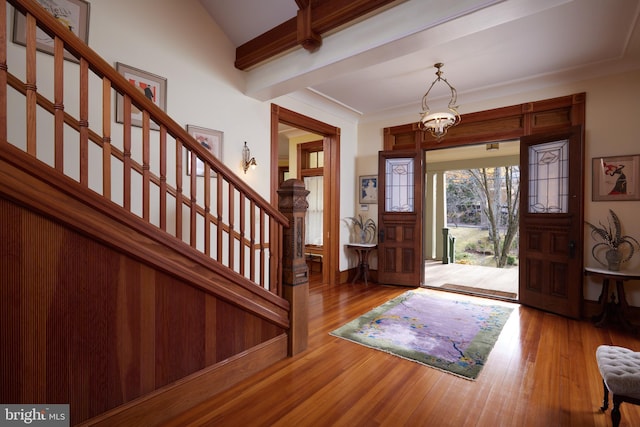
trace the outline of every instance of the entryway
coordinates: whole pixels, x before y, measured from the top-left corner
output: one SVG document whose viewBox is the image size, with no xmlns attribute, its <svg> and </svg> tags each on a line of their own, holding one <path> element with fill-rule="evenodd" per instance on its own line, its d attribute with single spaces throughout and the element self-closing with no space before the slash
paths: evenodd
<svg viewBox="0 0 640 427">
<path fill-rule="evenodd" d="M 492 298 L 518 301 L 518 267 L 500 268 L 454 263 L 444 264 L 439 260 L 426 260 L 425 265 L 425 287 L 432 287 L 454 292 L 487 296 Z"/>
<path fill-rule="evenodd" d="M 425 230 L 425 255 L 424 286 L 444 289 L 449 291 L 483 295 L 506 300 L 518 300 L 519 276 L 517 261 L 517 234 L 511 246 L 514 255 L 503 268 L 496 268 L 492 253 L 485 252 L 494 249 L 489 238 L 491 228 L 482 206 L 492 202 L 493 212 L 506 216 L 501 219 L 494 216 L 500 234 L 506 231 L 507 221 L 513 211 L 511 207 L 518 204 L 517 196 L 510 196 L 505 187 L 506 175 L 504 171 L 500 174 L 494 172 L 509 167 L 516 168 L 519 163 L 519 140 L 488 144 L 480 144 L 437 150 L 426 151 L 426 187 L 432 192 L 426 191 Z M 482 179 L 476 181 L 485 183 L 484 187 L 473 189 L 470 177 L 464 178 L 466 172 L 468 176 L 473 169 Z M 444 256 L 445 249 L 442 241 L 454 239 L 455 253 Z M 489 198 L 488 194 L 502 193 L 499 200 Z M 503 205 L 509 197 L 512 201 L 510 207 Z M 480 198 L 479 193 L 488 195 Z M 469 235 L 469 230 L 477 230 Z M 489 253 L 485 257 L 478 254 Z M 441 261 L 446 258 L 447 264 Z"/>
</svg>

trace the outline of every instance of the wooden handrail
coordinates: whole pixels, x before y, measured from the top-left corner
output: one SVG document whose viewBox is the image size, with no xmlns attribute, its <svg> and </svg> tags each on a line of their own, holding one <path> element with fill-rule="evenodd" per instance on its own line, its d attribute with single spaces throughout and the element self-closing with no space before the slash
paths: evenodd
<svg viewBox="0 0 640 427">
<path fill-rule="evenodd" d="M 54 117 L 54 168 L 64 174 L 64 126 L 78 132 L 79 147 L 78 184 L 89 189 L 90 164 L 88 160 L 90 143 L 102 150 L 102 195 L 113 201 L 112 169 L 111 162 L 115 159 L 121 164 L 123 184 L 121 206 L 133 213 L 132 197 L 139 194 L 141 207 L 138 216 L 145 222 L 152 223 L 151 189 L 159 194 L 158 228 L 168 231 L 168 217 L 176 218 L 174 236 L 196 248 L 198 239 L 197 222 L 204 220 L 204 247 L 199 250 L 226 266 L 278 295 L 281 290 L 279 272 L 282 255 L 281 238 L 282 228 L 289 226 L 287 218 L 202 146 L 180 125 L 130 84 L 122 75 L 51 15 L 34 0 L 1 0 L 0 8 L 5 15 L 8 2 L 26 16 L 26 82 L 9 72 L 5 39 L 0 50 L 0 82 L 5 95 L 7 87 L 11 87 L 26 98 L 27 129 L 26 134 L 26 153 L 34 157 L 38 149 L 36 135 L 36 105 Z M 35 33 L 37 26 L 54 39 L 54 101 L 37 91 Z M 79 60 L 80 99 L 77 106 L 78 118 L 65 111 L 62 87 L 65 49 Z M 88 83 L 91 72 L 103 80 L 101 134 L 89 126 L 89 96 Z M 123 96 L 124 118 L 121 149 L 112 141 L 111 98 L 114 91 Z M 158 148 L 160 160 L 159 175 L 150 169 L 151 121 L 159 125 Z M 133 136 L 130 111 L 133 105 L 142 112 L 142 132 L 139 141 Z M 0 144 L 7 142 L 7 114 L 0 115 L 0 135 L 5 135 Z M 196 158 L 205 164 L 205 177 L 199 180 L 196 176 Z M 185 148 L 190 159 L 190 171 L 184 169 L 182 152 Z M 134 142 L 142 147 L 141 156 L 135 158 L 131 151 Z M 175 211 L 168 215 L 168 197 L 175 202 Z M 175 159 L 176 170 L 167 170 L 168 158 Z M 137 189 L 132 188 L 134 174 L 141 177 Z M 175 152 L 168 152 L 169 139 L 175 141 Z M 203 205 L 196 200 L 196 193 L 205 195 Z M 167 183 L 169 176 L 175 176 L 175 188 Z M 189 232 L 183 237 L 183 224 L 188 224 Z M 217 179 L 212 186 L 210 177 L 216 175 Z M 0 113 L 7 108 L 0 105 Z M 213 239 L 218 247 L 211 247 Z M 213 193 L 218 200 L 211 201 Z"/>
</svg>

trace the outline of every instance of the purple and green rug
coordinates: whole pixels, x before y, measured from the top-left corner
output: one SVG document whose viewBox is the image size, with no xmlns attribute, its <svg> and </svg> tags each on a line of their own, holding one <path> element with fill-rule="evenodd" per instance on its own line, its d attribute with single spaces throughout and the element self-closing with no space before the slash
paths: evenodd
<svg viewBox="0 0 640 427">
<path fill-rule="evenodd" d="M 408 291 L 335 330 L 331 334 L 372 348 L 380 350 L 442 370 L 469 379 L 474 379 L 478 376 L 513 309 L 510 304 L 498 304 L 494 301 L 423 289 Z"/>
</svg>

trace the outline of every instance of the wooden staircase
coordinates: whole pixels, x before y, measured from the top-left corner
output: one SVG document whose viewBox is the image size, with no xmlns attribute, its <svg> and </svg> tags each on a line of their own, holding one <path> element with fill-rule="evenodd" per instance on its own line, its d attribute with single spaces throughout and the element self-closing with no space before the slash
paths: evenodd
<svg viewBox="0 0 640 427">
<path fill-rule="evenodd" d="M 156 425 L 288 355 L 293 316 L 283 283 L 283 236 L 290 220 L 255 192 L 113 68 L 33 0 L 0 0 L 0 152 L 0 320 L 1 371 L 0 400 L 5 403 L 69 403 L 73 425 Z M 7 15 L 15 11 L 26 15 L 26 48 L 7 41 Z M 36 52 L 36 28 L 52 36 L 53 56 Z M 122 97 L 123 124 L 113 122 L 114 99 Z M 132 125 L 132 109 L 141 111 L 142 127 Z M 197 159 L 204 163 L 204 177 L 196 176 Z M 77 59 L 77 63 L 63 59 L 66 50 Z"/>
</svg>

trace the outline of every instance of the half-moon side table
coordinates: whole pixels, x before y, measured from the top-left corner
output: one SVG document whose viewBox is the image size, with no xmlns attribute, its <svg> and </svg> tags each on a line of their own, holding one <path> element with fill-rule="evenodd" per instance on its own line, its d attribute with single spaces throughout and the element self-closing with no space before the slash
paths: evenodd
<svg viewBox="0 0 640 427">
<path fill-rule="evenodd" d="M 640 272 L 635 272 L 622 270 L 618 271 L 612 271 L 604 268 L 592 267 L 584 267 L 584 273 L 585 277 L 591 275 L 602 279 L 602 290 L 598 300 L 601 306 L 602 310 L 600 314 L 593 317 L 596 327 L 601 327 L 605 326 L 610 317 L 616 317 L 625 328 L 633 333 L 637 332 L 636 328 L 625 319 L 625 313 L 628 309 L 628 304 L 625 296 L 624 285 L 624 281 L 635 280 L 640 280 Z M 616 290 L 618 302 L 616 304 L 614 294 L 609 291 L 610 280 L 614 280 L 616 284 Z"/>
<path fill-rule="evenodd" d="M 369 255 L 373 249 L 377 248 L 377 244 L 370 244 L 364 243 L 360 244 L 356 243 L 351 243 L 346 245 L 347 248 L 353 250 L 357 253 L 358 257 L 358 263 L 357 272 L 352 282 L 353 284 L 358 278 L 362 277 L 366 285 L 368 285 L 369 266 L 368 259 Z"/>
</svg>

